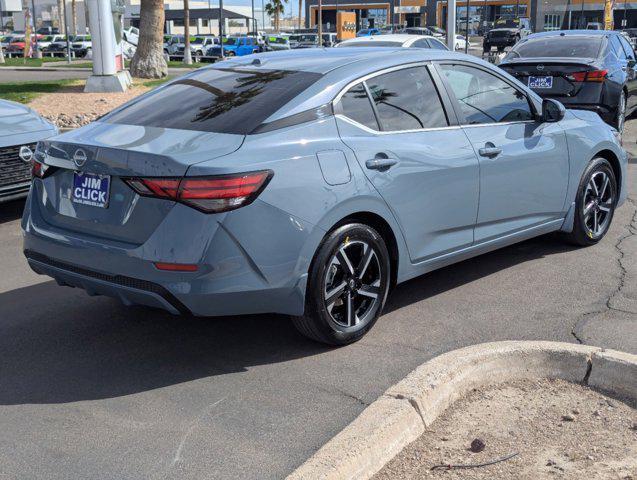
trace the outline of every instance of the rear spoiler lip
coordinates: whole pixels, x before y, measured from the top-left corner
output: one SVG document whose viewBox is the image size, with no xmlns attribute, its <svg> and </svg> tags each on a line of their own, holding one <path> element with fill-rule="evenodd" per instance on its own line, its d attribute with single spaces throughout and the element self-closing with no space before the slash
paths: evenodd
<svg viewBox="0 0 637 480">
<path fill-rule="evenodd" d="M 582 57 L 584 58 L 556 57 L 535 57 L 531 59 L 527 58 L 511 59 L 501 62 L 499 66 L 505 66 L 512 65 L 510 66 L 534 65 L 540 64 L 547 65 L 562 65 L 566 64 L 571 65 L 585 65 L 589 66 L 598 62 L 598 59 Z"/>
</svg>

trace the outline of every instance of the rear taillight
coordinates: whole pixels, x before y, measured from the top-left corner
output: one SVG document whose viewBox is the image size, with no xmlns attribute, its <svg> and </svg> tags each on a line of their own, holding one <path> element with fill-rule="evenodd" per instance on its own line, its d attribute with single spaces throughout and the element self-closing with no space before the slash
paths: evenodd
<svg viewBox="0 0 637 480">
<path fill-rule="evenodd" d="M 44 178 L 52 173 L 56 168 L 37 161 L 32 159 L 31 171 L 32 177 L 37 178 Z"/>
<path fill-rule="evenodd" d="M 567 78 L 572 81 L 581 82 L 604 82 L 607 76 L 608 72 L 607 70 L 593 70 L 591 71 L 575 72 L 567 75 Z"/>
<path fill-rule="evenodd" d="M 143 196 L 170 199 L 190 206 L 206 213 L 217 213 L 232 210 L 246 205 L 252 202 L 266 186 L 274 173 L 267 170 L 254 172 L 206 177 L 162 178 L 132 178 L 122 179 L 137 193 Z"/>
</svg>

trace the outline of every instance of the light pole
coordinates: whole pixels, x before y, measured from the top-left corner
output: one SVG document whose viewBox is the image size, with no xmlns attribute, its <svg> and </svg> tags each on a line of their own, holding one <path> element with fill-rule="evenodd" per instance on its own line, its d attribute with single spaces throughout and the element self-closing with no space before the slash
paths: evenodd
<svg viewBox="0 0 637 480">
<path fill-rule="evenodd" d="M 256 23 L 255 13 L 254 6 L 254 0 L 251 0 L 251 20 L 252 24 L 251 27 L 255 34 L 256 35 L 257 33 L 255 25 Z"/>
<path fill-rule="evenodd" d="M 222 60 L 225 56 L 224 51 L 224 29 L 223 4 L 223 0 L 219 0 L 219 36 L 221 51 L 220 56 Z"/>
<path fill-rule="evenodd" d="M 64 23 L 67 52 L 67 63 L 71 64 L 71 50 L 67 17 L 66 0 L 64 0 L 63 3 L 63 9 Z"/>
<path fill-rule="evenodd" d="M 447 42 L 448 48 L 452 51 L 454 51 L 455 47 L 456 17 L 456 0 L 448 0 L 447 5 L 448 9 L 447 14 Z"/>
<path fill-rule="evenodd" d="M 583 28 L 585 27 L 584 22 L 585 24 L 584 17 L 584 0 L 581 0 L 581 7 L 580 18 L 578 22 L 578 27 L 579 25 L 582 29 Z M 580 24 L 581 22 L 581 26 Z"/>
<path fill-rule="evenodd" d="M 322 0 L 318 0 L 318 41 L 319 47 L 322 46 Z"/>
</svg>

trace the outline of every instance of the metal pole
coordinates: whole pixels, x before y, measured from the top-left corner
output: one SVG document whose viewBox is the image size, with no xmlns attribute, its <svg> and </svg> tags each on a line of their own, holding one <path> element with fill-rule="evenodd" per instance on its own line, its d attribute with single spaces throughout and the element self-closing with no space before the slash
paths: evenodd
<svg viewBox="0 0 637 480">
<path fill-rule="evenodd" d="M 63 12 L 64 20 L 65 34 L 67 49 L 67 63 L 71 64 L 71 50 L 68 25 L 67 18 L 66 0 L 64 0 L 63 3 Z"/>
<path fill-rule="evenodd" d="M 515 15 L 516 18 L 519 18 L 519 0 L 516 0 L 516 4 Z"/>
<path fill-rule="evenodd" d="M 0 0 L 0 31 L 4 32 L 4 13 L 3 15 L 4 8 L 3 1 L 5 0 Z"/>
<path fill-rule="evenodd" d="M 447 7 L 448 7 L 447 16 L 447 45 L 450 50 L 454 51 L 455 45 L 456 19 L 456 0 L 448 0 Z"/>
<path fill-rule="evenodd" d="M 469 0 L 467 0 L 466 12 L 465 35 L 465 53 L 468 54 L 469 34 L 469 6 L 470 8 Z"/>
<path fill-rule="evenodd" d="M 251 23 L 252 23 L 251 27 L 255 34 L 255 36 L 257 32 L 256 31 L 255 25 L 256 21 L 255 15 L 254 4 L 254 0 L 251 0 Z"/>
<path fill-rule="evenodd" d="M 322 0 L 318 0 L 318 41 L 319 47 L 322 46 Z"/>
<path fill-rule="evenodd" d="M 223 45 L 224 32 L 225 28 L 223 14 L 223 0 L 219 0 L 219 32 L 221 51 L 221 59 L 223 59 L 225 55 L 224 52 L 224 43 Z"/>
<path fill-rule="evenodd" d="M 627 0 L 624 0 L 624 9 L 623 14 L 622 29 L 625 29 L 627 26 L 626 16 L 627 8 Z"/>
<path fill-rule="evenodd" d="M 265 28 L 265 15 L 264 0 L 261 0 L 262 6 L 262 28 L 266 29 Z M 299 21 L 300 23 L 300 20 Z"/>
<path fill-rule="evenodd" d="M 583 28 L 585 27 L 584 22 L 584 0 L 582 0 L 581 3 L 581 7 L 580 18 L 577 25 Z M 579 24 L 581 23 L 582 25 Z"/>
<path fill-rule="evenodd" d="M 212 28 L 210 16 L 211 8 L 211 0 L 208 0 L 208 11 L 209 9 L 208 15 L 209 33 L 212 34 Z"/>
</svg>

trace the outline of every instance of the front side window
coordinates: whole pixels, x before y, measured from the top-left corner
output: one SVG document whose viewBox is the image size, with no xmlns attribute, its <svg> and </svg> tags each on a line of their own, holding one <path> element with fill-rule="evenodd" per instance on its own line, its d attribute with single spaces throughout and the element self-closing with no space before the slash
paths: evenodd
<svg viewBox="0 0 637 480">
<path fill-rule="evenodd" d="M 477 68 L 460 65 L 453 65 L 446 64 L 439 66 L 459 104 L 465 119 L 465 124 L 479 124 L 533 120 L 534 116 L 526 96 L 508 83 L 494 75 Z"/>
<path fill-rule="evenodd" d="M 234 69 L 210 68 L 198 71 L 142 96 L 120 109 L 104 117 L 105 122 L 131 125 L 246 135 L 252 132 L 271 115 L 319 79 L 322 74 L 300 71 L 276 70 L 264 70 L 254 71 Z"/>
<path fill-rule="evenodd" d="M 343 115 L 365 126 L 374 130 L 378 130 L 379 128 L 370 100 L 362 84 L 358 84 L 347 91 L 341 98 L 340 103 Z"/>
<path fill-rule="evenodd" d="M 383 130 L 390 131 L 397 131 L 428 128 L 444 127 L 448 125 L 445 113 L 436 89 L 426 67 L 411 67 L 380 75 L 368 80 L 367 84 L 375 104 L 379 119 Z"/>
</svg>

